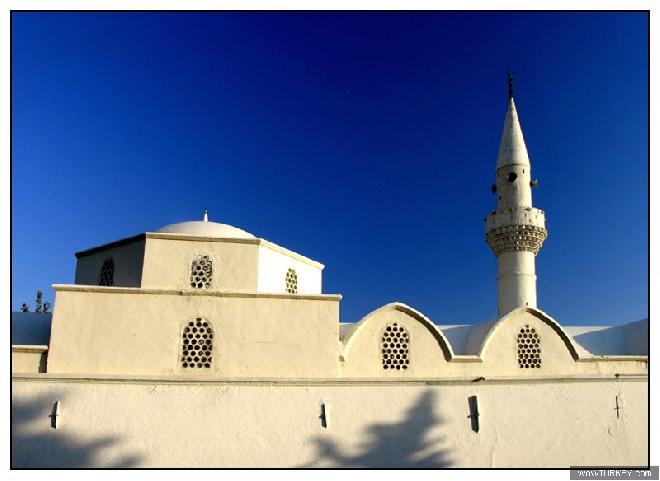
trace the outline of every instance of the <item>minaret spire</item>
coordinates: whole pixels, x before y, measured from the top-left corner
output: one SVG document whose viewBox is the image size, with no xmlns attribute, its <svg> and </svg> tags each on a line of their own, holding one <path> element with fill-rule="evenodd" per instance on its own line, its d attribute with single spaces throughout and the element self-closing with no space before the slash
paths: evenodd
<svg viewBox="0 0 660 481">
<path fill-rule="evenodd" d="M 496 170 L 508 165 L 524 165 L 528 167 L 527 171 L 529 171 L 530 164 L 527 149 L 524 141 L 522 129 L 520 125 L 517 111 L 514 100 L 511 96 L 508 103 L 498 156 Z"/>
<path fill-rule="evenodd" d="M 518 307 L 537 307 L 535 263 L 535 257 L 547 235 L 545 227 L 545 213 L 533 207 L 531 189 L 537 182 L 531 180 L 531 167 L 513 97 L 513 77 L 508 73 L 508 104 L 496 167 L 496 182 L 491 189 L 497 196 L 497 208 L 486 219 L 486 239 L 498 260 L 498 313 L 503 315 Z"/>
</svg>

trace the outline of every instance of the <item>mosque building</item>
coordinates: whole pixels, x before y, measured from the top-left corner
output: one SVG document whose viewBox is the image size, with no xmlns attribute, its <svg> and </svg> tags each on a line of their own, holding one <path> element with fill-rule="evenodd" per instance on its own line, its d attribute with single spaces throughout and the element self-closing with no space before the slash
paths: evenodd
<svg viewBox="0 0 660 481">
<path fill-rule="evenodd" d="M 617 326 L 563 326 L 537 306 L 535 260 L 547 235 L 544 212 L 532 205 L 532 190 L 535 185 L 511 86 L 492 190 L 498 205 L 486 218 L 486 240 L 497 259 L 498 318 L 478 325 L 438 325 L 414 308 L 398 302 L 387 304 L 354 323 L 339 322 L 340 295 L 322 293 L 322 263 L 232 226 L 204 219 L 174 224 L 78 252 L 74 285 L 56 284 L 53 314 L 12 313 L 12 467 L 515 467 L 648 466 L 648 320 Z"/>
</svg>

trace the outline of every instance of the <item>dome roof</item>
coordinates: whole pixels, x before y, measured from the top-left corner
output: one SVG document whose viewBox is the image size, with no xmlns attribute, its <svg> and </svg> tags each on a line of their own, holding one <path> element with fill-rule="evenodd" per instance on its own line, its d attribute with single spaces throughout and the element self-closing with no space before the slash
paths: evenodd
<svg viewBox="0 0 660 481">
<path fill-rule="evenodd" d="M 227 238 L 234 238 L 253 239 L 255 236 L 239 228 L 230 225 L 207 221 L 188 221 L 178 223 L 170 224 L 155 230 L 156 233 L 163 233 L 182 234 L 192 236 L 208 237 Z"/>
</svg>

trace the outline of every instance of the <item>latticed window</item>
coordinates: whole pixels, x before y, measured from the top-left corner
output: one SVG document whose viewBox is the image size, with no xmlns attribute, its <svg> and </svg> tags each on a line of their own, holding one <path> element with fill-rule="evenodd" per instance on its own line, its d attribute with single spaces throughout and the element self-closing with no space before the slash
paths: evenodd
<svg viewBox="0 0 660 481">
<path fill-rule="evenodd" d="M 114 263 L 112 258 L 108 258 L 103 262 L 100 273 L 99 280 L 99 286 L 112 286 L 114 282 Z"/>
<path fill-rule="evenodd" d="M 403 326 L 395 322 L 387 325 L 383 332 L 381 339 L 381 350 L 382 366 L 384 370 L 395 369 L 400 370 L 409 368 L 409 346 L 410 340 L 408 332 Z"/>
<path fill-rule="evenodd" d="M 200 289 L 204 288 L 207 289 L 211 288 L 213 279 L 213 267 L 211 258 L 207 255 L 199 255 L 193 259 L 191 267 L 190 284 L 192 288 Z"/>
<path fill-rule="evenodd" d="M 182 335 L 182 346 L 180 363 L 182 368 L 210 368 L 212 363 L 213 337 L 213 330 L 210 324 L 205 320 L 201 318 L 196 318 L 195 321 L 191 321 L 184 327 Z"/>
<path fill-rule="evenodd" d="M 286 292 L 290 294 L 297 294 L 298 290 L 298 281 L 297 274 L 295 270 L 291 268 L 287 270 L 285 281 L 286 288 Z"/>
<path fill-rule="evenodd" d="M 517 338 L 518 352 L 518 362 L 520 368 L 541 368 L 541 358 L 540 337 L 533 327 L 526 325 L 519 331 Z"/>
</svg>

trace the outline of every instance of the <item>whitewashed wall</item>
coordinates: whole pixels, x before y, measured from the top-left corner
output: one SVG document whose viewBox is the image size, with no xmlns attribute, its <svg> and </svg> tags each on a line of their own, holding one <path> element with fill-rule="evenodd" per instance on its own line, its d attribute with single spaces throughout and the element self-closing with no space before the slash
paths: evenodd
<svg viewBox="0 0 660 481">
<path fill-rule="evenodd" d="M 266 245 L 260 245 L 259 250 L 257 292 L 268 293 L 285 293 L 285 281 L 287 270 L 290 268 L 295 270 L 297 274 L 299 294 L 320 294 L 322 291 L 322 267 L 313 265 L 309 263 L 273 249 Z"/>
<path fill-rule="evenodd" d="M 190 237 L 180 240 L 173 235 L 148 234 L 141 288 L 152 288 L 191 289 L 191 268 L 193 259 L 200 255 L 209 256 L 213 264 L 213 270 L 211 290 L 219 290 L 237 292 L 255 292 L 257 276 L 257 241 L 250 239 L 230 239 L 222 240 Z"/>
<path fill-rule="evenodd" d="M 454 382 L 393 382 L 389 383 L 325 382 L 183 382 L 56 379 L 15 378 L 13 384 L 12 467 L 104 467 L 116 466 L 182 467 L 191 466 L 228 467 L 542 467 L 647 465 L 648 461 L 647 381 L 578 379 L 558 381 Z M 479 430 L 475 431 L 467 398 L 477 395 Z M 55 428 L 51 425 L 54 402 L 58 402 Z M 325 404 L 326 428 L 321 420 L 321 405 Z"/>
<path fill-rule="evenodd" d="M 199 317 L 209 323 L 213 330 L 213 359 L 211 368 L 198 370 L 199 374 L 210 376 L 326 377 L 336 376 L 339 355 L 338 334 L 339 296 L 304 296 L 246 293 L 242 294 L 203 290 L 191 291 L 73 286 L 56 286 L 56 306 L 53 316 L 47 372 L 52 373 L 123 375 L 193 375 L 181 366 L 182 332 L 187 324 Z"/>
</svg>

